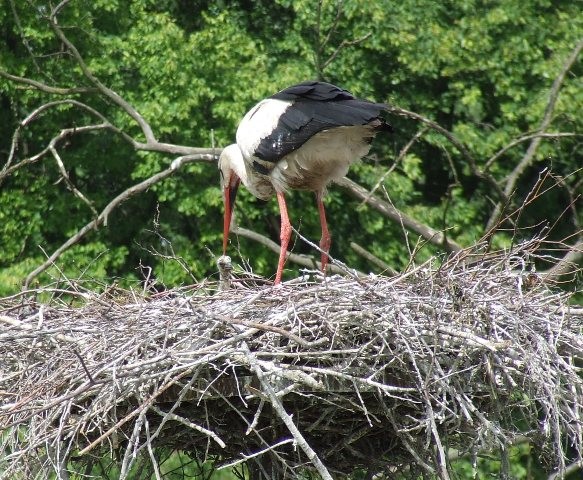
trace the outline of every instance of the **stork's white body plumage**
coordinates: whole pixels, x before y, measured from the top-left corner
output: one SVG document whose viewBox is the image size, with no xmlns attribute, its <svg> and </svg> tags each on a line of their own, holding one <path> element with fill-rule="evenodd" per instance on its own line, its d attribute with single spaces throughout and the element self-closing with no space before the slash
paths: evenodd
<svg viewBox="0 0 583 480">
<path fill-rule="evenodd" d="M 244 116 L 237 130 L 236 143 L 225 148 L 218 160 L 225 197 L 225 216 L 223 250 L 226 251 L 228 232 L 235 195 L 241 181 L 255 197 L 266 200 L 275 194 L 278 199 L 282 218 L 280 258 L 275 283 L 280 282 L 291 231 L 284 194 L 289 189 L 299 189 L 315 191 L 322 227 L 322 270 L 326 268 L 330 243 L 322 198 L 328 184 L 345 176 L 351 164 L 368 153 L 372 139 L 379 130 L 390 130 L 390 126 L 379 116 L 385 105 L 357 99 L 348 92 L 332 85 L 321 82 L 305 82 L 284 90 L 258 103 Z"/>
</svg>

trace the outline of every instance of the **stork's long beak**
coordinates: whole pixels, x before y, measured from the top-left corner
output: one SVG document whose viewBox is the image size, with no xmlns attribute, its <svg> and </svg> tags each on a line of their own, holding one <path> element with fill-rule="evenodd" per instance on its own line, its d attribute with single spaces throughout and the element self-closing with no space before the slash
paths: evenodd
<svg viewBox="0 0 583 480">
<path fill-rule="evenodd" d="M 240 184 L 240 180 L 234 172 L 231 172 L 231 176 L 227 182 L 225 182 L 224 193 L 224 226 L 223 249 L 223 255 L 225 255 L 227 247 L 229 233 L 233 209 L 235 202 L 237 192 Z"/>
</svg>

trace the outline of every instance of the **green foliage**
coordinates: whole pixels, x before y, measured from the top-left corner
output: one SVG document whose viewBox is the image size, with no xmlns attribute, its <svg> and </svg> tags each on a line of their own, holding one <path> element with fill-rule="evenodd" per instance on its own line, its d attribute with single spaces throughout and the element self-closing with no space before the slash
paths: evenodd
<svg viewBox="0 0 583 480">
<path fill-rule="evenodd" d="M 58 20 L 94 75 L 130 103 L 149 122 L 159 141 L 192 146 L 223 146 L 233 141 L 238 120 L 255 101 L 293 82 L 319 77 L 339 84 L 357 94 L 410 109 L 436 121 L 455 134 L 483 169 L 489 157 L 519 135 L 537 130 L 546 108 L 550 86 L 583 30 L 583 20 L 575 2 L 551 2 L 540 0 L 498 2 L 374 1 L 321 2 L 299 1 L 137 2 L 99 1 L 70 2 L 61 10 Z M 190 165 L 113 213 L 106 228 L 93 232 L 61 259 L 58 267 L 68 274 L 82 274 L 90 278 L 141 278 L 140 266 L 151 266 L 158 282 L 171 286 L 215 275 L 213 255 L 221 252 L 222 202 L 215 165 L 202 163 Z M 468 160 L 441 135 L 430 131 L 421 136 L 376 192 L 419 221 L 442 231 L 462 245 L 470 245 L 481 237 L 497 196 L 489 184 L 472 173 Z M 9 176 L 0 189 L 0 292 L 12 293 L 28 271 L 94 217 L 93 212 L 67 189 L 53 158 L 49 155 Z M 91 86 L 77 62 L 67 53 L 46 20 L 50 7 L 44 2 L 13 2 L 0 13 L 0 69 L 58 87 Z M 174 157 L 155 153 L 138 153 L 119 136 L 107 130 L 75 136 L 58 150 L 73 182 L 98 212 L 124 189 L 166 168 Z M 350 250 L 352 240 L 399 269 L 407 264 L 417 239 L 343 192 L 332 186 L 327 201 L 334 241 L 331 254 L 364 271 L 372 267 Z M 62 128 L 95 124 L 101 120 L 77 105 L 65 104 L 47 110 L 23 130 L 16 161 L 39 153 Z M 40 105 L 61 98 L 2 78 L 0 82 L 2 159 L 7 158 L 13 133 L 20 121 Z M 520 205 L 534 184 L 542 167 L 552 166 L 557 175 L 567 176 L 583 163 L 578 139 L 544 140 L 535 162 L 520 180 L 513 206 Z M 370 158 L 352 169 L 350 175 L 365 186 L 373 187 L 409 139 L 421 128 L 418 122 L 394 116 L 395 135 L 377 139 Z M 563 87 L 553 116 L 552 131 L 581 132 L 581 62 L 574 66 Z M 239 223 L 278 241 L 277 203 L 264 204 L 241 191 L 236 212 Z M 127 113 L 96 93 L 71 95 L 98 111 L 115 126 L 143 141 L 139 127 Z M 289 203 L 292 220 L 311 240 L 319 238 L 319 226 L 311 194 L 291 193 Z M 568 190 L 555 189 L 554 198 L 525 211 L 518 226 L 539 225 L 558 216 L 554 200 L 565 206 Z M 255 243 L 240 239 L 242 262 L 249 258 L 257 274 L 272 275 L 276 256 Z M 524 155 L 527 142 L 507 151 L 488 171 L 502 181 Z M 574 209 L 556 226 L 555 238 L 567 237 L 580 219 Z M 498 234 L 493 245 L 506 246 L 512 235 Z M 416 259 L 422 260 L 439 250 L 424 246 Z M 294 252 L 314 254 L 311 248 L 298 240 Z M 169 260 L 168 251 L 184 261 Z"/>
</svg>

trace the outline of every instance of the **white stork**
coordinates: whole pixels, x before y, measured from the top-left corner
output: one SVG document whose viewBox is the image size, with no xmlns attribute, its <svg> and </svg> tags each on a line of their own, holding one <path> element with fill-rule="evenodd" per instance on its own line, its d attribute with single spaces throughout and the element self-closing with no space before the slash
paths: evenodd
<svg viewBox="0 0 583 480">
<path fill-rule="evenodd" d="M 275 284 L 280 283 L 292 229 L 287 210 L 284 194 L 289 189 L 299 189 L 315 191 L 322 231 L 320 244 L 322 272 L 326 271 L 331 240 L 326 221 L 323 197 L 327 184 L 346 175 L 350 165 L 368 153 L 372 141 L 378 131 L 391 131 L 391 127 L 380 115 L 387 105 L 356 98 L 346 90 L 324 82 L 307 81 L 287 88 L 261 101 L 246 114 L 239 125 L 236 134 L 236 143 L 225 148 L 220 155 L 219 164 L 225 206 L 224 223 L 223 256 L 226 252 L 231 220 L 237 190 L 241 181 L 253 195 L 265 201 L 275 194 L 278 200 L 281 216 L 281 227 L 280 234 L 281 246 Z"/>
</svg>

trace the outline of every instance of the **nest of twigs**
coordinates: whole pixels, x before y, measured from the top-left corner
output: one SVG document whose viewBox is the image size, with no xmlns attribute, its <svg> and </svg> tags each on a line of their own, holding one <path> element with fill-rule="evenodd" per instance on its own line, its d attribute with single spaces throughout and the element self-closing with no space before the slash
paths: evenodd
<svg viewBox="0 0 583 480">
<path fill-rule="evenodd" d="M 504 456 L 515 439 L 528 439 L 552 468 L 564 469 L 566 457 L 580 462 L 583 451 L 583 383 L 578 366 L 583 352 L 583 309 L 569 307 L 569 294 L 547 286 L 528 265 L 534 254 L 532 242 L 511 251 L 468 262 L 469 252 L 461 253 L 437 268 L 428 263 L 395 277 L 343 278 L 339 276 L 272 287 L 238 288 L 218 292 L 209 285 L 146 296 L 113 288 L 100 295 L 74 288 L 36 292 L 53 297 L 48 301 L 37 301 L 31 292 L 0 301 L 0 427 L 0 478 L 68 478 L 67 471 L 84 472 L 90 479 L 100 461 L 123 478 L 141 462 L 145 478 L 164 477 L 164 455 L 178 450 L 197 462 L 212 462 L 215 468 L 245 463 L 248 473 L 261 478 L 293 477 L 314 469 L 326 479 L 366 469 L 370 477 L 377 472 L 428 473 L 449 479 L 451 454 L 475 456 L 494 449 Z"/>
</svg>

